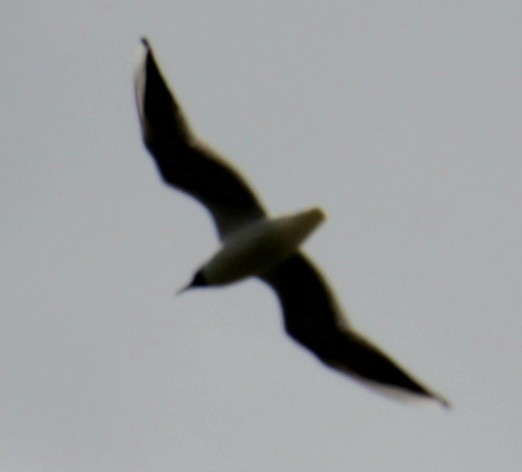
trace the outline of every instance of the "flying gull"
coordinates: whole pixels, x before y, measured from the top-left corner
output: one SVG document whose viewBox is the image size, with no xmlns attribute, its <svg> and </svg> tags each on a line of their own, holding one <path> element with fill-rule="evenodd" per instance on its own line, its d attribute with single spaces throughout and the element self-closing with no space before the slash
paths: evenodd
<svg viewBox="0 0 522 472">
<path fill-rule="evenodd" d="M 144 143 L 154 159 L 164 181 L 198 200 L 208 209 L 215 223 L 223 247 L 197 271 L 189 285 L 185 288 L 226 285 L 250 276 L 256 276 L 273 288 L 281 304 L 286 332 L 296 341 L 316 355 L 318 359 L 328 366 L 351 376 L 366 384 L 387 392 L 409 397 L 434 400 L 447 407 L 448 401 L 415 379 L 379 348 L 353 329 L 340 309 L 330 288 L 318 270 L 298 248 L 324 219 L 323 211 L 316 208 L 277 218 L 269 217 L 258 199 L 242 177 L 227 163 L 199 141 L 192 132 L 180 107 L 162 76 L 149 43 L 143 37 L 135 80 L 137 107 Z"/>
</svg>

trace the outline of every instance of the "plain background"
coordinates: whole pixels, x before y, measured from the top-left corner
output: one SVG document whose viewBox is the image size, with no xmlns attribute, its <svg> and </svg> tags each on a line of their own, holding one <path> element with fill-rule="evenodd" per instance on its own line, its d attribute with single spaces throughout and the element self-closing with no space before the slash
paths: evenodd
<svg viewBox="0 0 522 472">
<path fill-rule="evenodd" d="M 40 2 L 4 1 L 0 18 L 0 469 L 5 472 L 116 471 L 467 471 L 516 470 L 520 463 L 521 408 L 522 202 L 522 77 L 521 40 L 522 8 L 519 2 L 495 1 L 370 2 L 304 1 L 142 1 Z M 279 307 L 271 291 L 254 279 L 220 290 L 195 291 L 176 298 L 174 293 L 218 246 L 214 229 L 203 207 L 163 185 L 141 142 L 131 83 L 136 51 L 141 35 L 149 37 L 161 66 L 198 133 L 246 174 L 273 215 L 319 205 L 329 214 L 327 222 L 306 244 L 306 250 L 327 275 L 353 323 L 427 383 L 453 401 L 452 411 L 401 404 L 375 393 L 326 368 L 283 334 Z"/>
</svg>

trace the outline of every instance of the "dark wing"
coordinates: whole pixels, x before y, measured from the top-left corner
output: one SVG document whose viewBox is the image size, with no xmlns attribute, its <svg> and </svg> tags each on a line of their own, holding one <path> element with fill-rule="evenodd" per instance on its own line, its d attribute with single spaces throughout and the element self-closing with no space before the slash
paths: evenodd
<svg viewBox="0 0 522 472">
<path fill-rule="evenodd" d="M 338 308 L 334 297 L 321 275 L 303 255 L 297 254 L 286 260 L 262 279 L 275 290 L 283 309 L 284 322 L 287 333 L 299 343 L 311 351 L 326 365 L 381 387 L 386 387 L 423 397 L 433 398 L 448 407 L 447 401 L 420 384 L 394 361 L 379 349 L 350 328 Z"/>
<path fill-rule="evenodd" d="M 144 143 L 154 158 L 164 181 L 189 194 L 205 205 L 211 213 L 221 237 L 240 225 L 264 216 L 265 212 L 251 190 L 240 175 L 213 153 L 197 142 L 190 130 L 187 122 L 177 102 L 167 86 L 157 65 L 150 46 L 146 39 L 141 39 L 144 49 L 136 72 L 135 87 L 138 110 Z"/>
</svg>

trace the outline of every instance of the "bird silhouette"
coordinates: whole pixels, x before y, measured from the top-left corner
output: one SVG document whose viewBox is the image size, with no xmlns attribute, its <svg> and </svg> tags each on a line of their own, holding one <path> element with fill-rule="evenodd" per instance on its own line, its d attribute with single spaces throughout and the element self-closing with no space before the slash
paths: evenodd
<svg viewBox="0 0 522 472">
<path fill-rule="evenodd" d="M 276 218 L 270 218 L 257 197 L 240 174 L 193 134 L 174 95 L 169 89 L 159 69 L 149 42 L 142 37 L 140 56 L 135 77 L 136 100 L 143 140 L 153 158 L 164 181 L 195 198 L 207 208 L 215 223 L 222 246 L 214 256 L 197 271 L 187 288 L 226 285 L 250 276 L 258 277 L 274 290 L 282 307 L 284 324 L 287 333 L 326 365 L 371 386 L 389 393 L 396 393 L 411 397 L 434 400 L 446 407 L 450 406 L 447 400 L 422 384 L 374 344 L 357 332 L 347 320 L 324 278 L 311 261 L 299 249 L 300 244 L 311 234 L 324 219 L 323 211 L 315 208 Z"/>
</svg>

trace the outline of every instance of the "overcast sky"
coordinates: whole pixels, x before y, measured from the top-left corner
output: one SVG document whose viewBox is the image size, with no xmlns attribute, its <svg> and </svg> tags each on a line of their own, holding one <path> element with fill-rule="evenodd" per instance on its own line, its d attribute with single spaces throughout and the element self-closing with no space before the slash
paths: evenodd
<svg viewBox="0 0 522 472">
<path fill-rule="evenodd" d="M 386 2 L 238 1 L 140 1 L 42 2 L 4 1 L 0 18 L 0 470 L 10 472 L 175 471 L 179 472 L 456 471 L 516 470 L 521 461 L 522 257 L 522 60 L 520 55 L 522 12 L 519 2 L 479 1 Z M 375 393 L 326 368 L 284 334 L 278 304 L 269 289 L 257 281 L 173 296 L 217 247 L 216 233 L 205 210 L 187 197 L 164 186 L 141 142 L 132 87 L 136 52 L 141 35 L 149 37 L 160 64 L 199 135 L 228 158 L 248 177 L 273 215 L 321 205 L 329 218 L 304 247 L 326 274 L 353 324 L 385 348 L 422 381 L 451 399 L 452 411 L 404 404 Z"/>
</svg>

